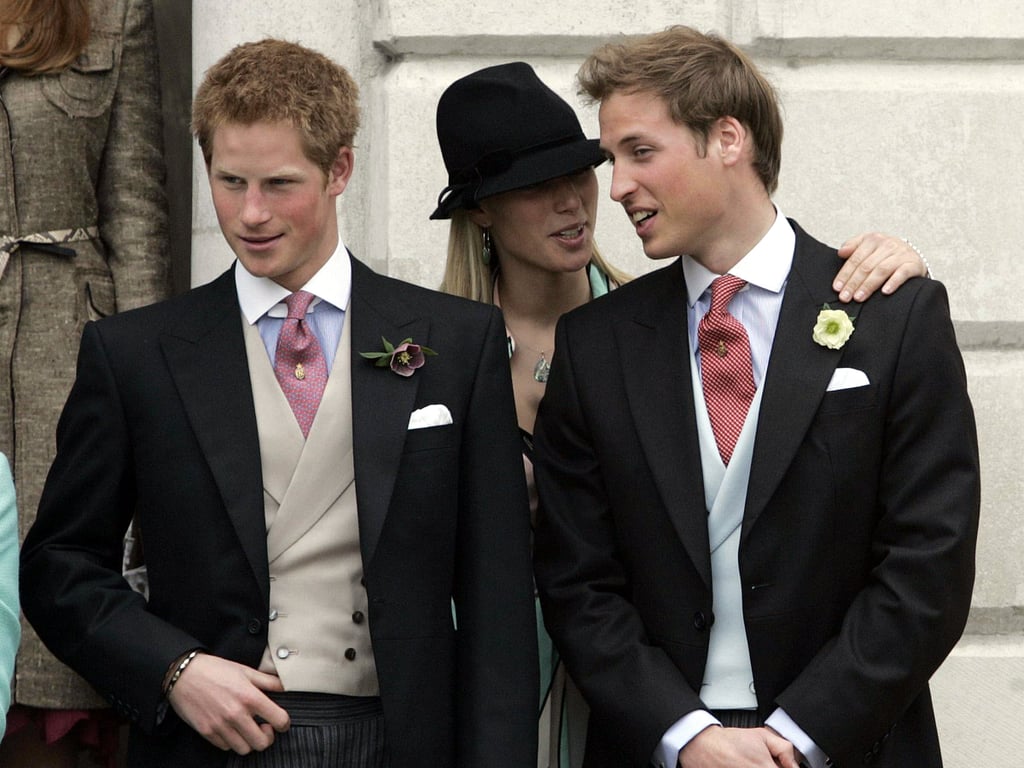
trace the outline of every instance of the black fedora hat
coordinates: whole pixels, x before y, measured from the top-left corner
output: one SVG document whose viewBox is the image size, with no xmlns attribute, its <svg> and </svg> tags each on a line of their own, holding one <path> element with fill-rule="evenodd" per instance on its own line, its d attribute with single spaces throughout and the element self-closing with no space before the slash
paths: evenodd
<svg viewBox="0 0 1024 768">
<path fill-rule="evenodd" d="M 458 208 L 475 209 L 479 201 L 490 196 L 540 183 L 598 165 L 606 159 L 596 140 L 587 139 L 571 106 L 540 80 L 530 65 L 523 62 L 514 62 L 481 69 L 454 82 L 443 92 L 437 107 L 437 135 L 449 180 L 430 219 L 446 219 Z"/>
</svg>

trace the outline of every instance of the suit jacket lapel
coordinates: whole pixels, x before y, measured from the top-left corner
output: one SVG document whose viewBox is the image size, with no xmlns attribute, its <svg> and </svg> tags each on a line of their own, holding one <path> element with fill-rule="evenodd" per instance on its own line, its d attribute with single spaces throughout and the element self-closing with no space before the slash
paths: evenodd
<svg viewBox="0 0 1024 768">
<path fill-rule="evenodd" d="M 841 358 L 841 350 L 832 350 L 813 342 L 812 331 L 818 313 L 825 302 L 839 308 L 838 296 L 831 288 L 831 283 L 840 262 L 833 250 L 816 241 L 791 221 L 798 237 L 793 263 L 787 283 L 768 366 L 756 434 L 743 527 L 743 536 L 747 535 L 774 492 L 793 459 L 818 409 L 830 379 Z"/>
<path fill-rule="evenodd" d="M 160 341 L 168 366 L 202 451 L 220 490 L 221 496 L 264 595 L 269 599 L 269 588 L 258 433 L 257 429 L 239 308 L 232 269 L 210 284 L 190 294 L 185 300 L 192 303 L 187 311 L 180 313 L 180 326 L 164 330 Z"/>
<path fill-rule="evenodd" d="M 359 352 L 382 351 L 382 336 L 394 345 L 411 337 L 415 342 L 430 345 L 428 319 L 411 317 L 409 310 L 393 297 L 388 281 L 352 257 L 351 345 L 353 440 L 361 551 L 365 568 L 370 564 L 377 545 L 392 496 L 407 432 L 409 416 L 416 400 L 420 377 L 402 377 L 361 357 Z"/>
<path fill-rule="evenodd" d="M 627 398 L 643 450 L 665 508 L 692 561 L 710 587 L 711 578 L 707 522 L 689 358 L 685 282 L 680 264 L 676 262 L 651 277 L 650 290 L 639 298 L 637 312 L 632 319 L 621 322 L 615 328 L 621 353 Z"/>
</svg>

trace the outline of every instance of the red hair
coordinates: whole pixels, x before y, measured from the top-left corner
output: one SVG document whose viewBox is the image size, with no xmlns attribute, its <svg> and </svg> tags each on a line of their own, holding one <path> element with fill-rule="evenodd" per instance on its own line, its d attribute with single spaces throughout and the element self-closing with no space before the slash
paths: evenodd
<svg viewBox="0 0 1024 768">
<path fill-rule="evenodd" d="M 75 60 L 85 47 L 90 31 L 90 19 L 86 0 L 9 0 L 0 14 L 0 64 L 29 74 L 38 74 L 62 70 Z M 21 32 L 12 43 L 7 37 L 13 28 Z"/>
</svg>

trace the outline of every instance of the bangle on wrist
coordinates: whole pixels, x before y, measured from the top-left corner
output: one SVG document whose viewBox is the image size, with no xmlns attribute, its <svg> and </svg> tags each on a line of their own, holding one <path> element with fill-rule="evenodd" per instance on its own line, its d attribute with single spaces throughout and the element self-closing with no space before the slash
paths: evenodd
<svg viewBox="0 0 1024 768">
<path fill-rule="evenodd" d="M 908 238 L 901 238 L 918 256 L 920 258 L 926 269 L 926 277 L 931 278 L 932 274 L 929 263 L 919 248 L 912 243 Z"/>
<path fill-rule="evenodd" d="M 199 650 L 193 650 L 183 657 L 174 670 L 164 688 L 164 697 L 168 698 L 172 690 L 187 667 L 198 654 Z"/>
</svg>

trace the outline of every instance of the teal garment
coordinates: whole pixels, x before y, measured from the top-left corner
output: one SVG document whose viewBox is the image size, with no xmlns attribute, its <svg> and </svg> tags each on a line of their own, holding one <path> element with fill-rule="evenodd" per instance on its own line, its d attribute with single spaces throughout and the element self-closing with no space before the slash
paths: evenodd
<svg viewBox="0 0 1024 768">
<path fill-rule="evenodd" d="M 587 266 L 591 289 L 592 299 L 598 298 L 608 293 L 610 288 L 608 276 L 603 272 L 592 262 Z"/>
<path fill-rule="evenodd" d="M 7 457 L 0 453 L 0 740 L 5 732 L 7 711 L 11 701 L 11 684 L 16 654 L 20 640 L 18 577 L 18 547 L 17 514 L 14 483 Z"/>
<path fill-rule="evenodd" d="M 572 704 L 566 690 L 568 686 L 564 671 L 560 671 L 560 656 L 544 626 L 539 599 L 536 599 L 537 636 L 540 666 L 540 691 L 539 714 L 543 714 L 550 697 L 557 696 L 561 702 L 560 711 L 553 718 L 553 724 L 559 731 L 558 745 L 554 755 L 549 755 L 551 768 L 573 768 L 581 762 L 588 715 L 585 705 L 577 693 Z M 598 298 L 608 293 L 611 286 L 608 276 L 592 261 L 587 267 L 592 299 Z M 524 441 L 530 449 L 523 452 L 532 460 L 532 436 L 524 433 Z M 512 346 L 510 338 L 509 357 L 512 353 Z"/>
<path fill-rule="evenodd" d="M 540 699 L 538 712 L 542 711 L 550 694 L 556 668 L 558 664 L 559 658 L 552 641 L 545 628 L 543 620 L 539 598 L 535 598 L 540 675 Z"/>
</svg>

